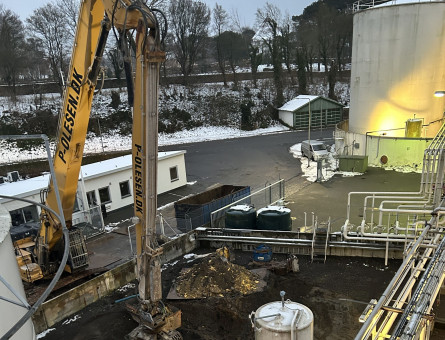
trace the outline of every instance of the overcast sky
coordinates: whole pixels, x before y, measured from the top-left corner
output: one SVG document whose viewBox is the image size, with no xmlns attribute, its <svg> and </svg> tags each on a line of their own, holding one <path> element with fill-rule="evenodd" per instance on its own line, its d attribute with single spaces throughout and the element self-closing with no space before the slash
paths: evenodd
<svg viewBox="0 0 445 340">
<path fill-rule="evenodd" d="M 203 0 L 212 10 L 217 2 L 220 5 L 230 14 L 235 10 L 237 11 L 242 25 L 253 26 L 255 18 L 255 13 L 257 8 L 263 7 L 267 0 Z M 4 8 L 9 9 L 19 15 L 22 21 L 29 17 L 35 9 L 44 5 L 51 1 L 47 0 L 0 0 L 0 3 L 3 4 Z M 291 15 L 300 15 L 305 7 L 316 0 L 268 0 L 272 3 L 280 8 L 283 15 L 286 11 Z"/>
</svg>

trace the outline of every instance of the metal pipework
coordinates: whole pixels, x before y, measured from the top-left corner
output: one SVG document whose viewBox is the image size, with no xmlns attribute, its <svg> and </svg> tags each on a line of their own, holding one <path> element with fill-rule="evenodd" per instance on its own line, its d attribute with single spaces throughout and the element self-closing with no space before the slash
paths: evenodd
<svg viewBox="0 0 445 340">
<path fill-rule="evenodd" d="M 401 293 L 394 304 L 397 307 L 403 307 L 407 298 L 411 295 L 411 291 L 430 256 L 434 248 L 432 246 L 437 244 L 441 237 L 442 229 L 436 232 L 432 227 L 440 216 L 444 213 L 443 209 L 437 209 L 438 215 L 432 217 L 420 236 L 412 246 L 409 251 L 406 258 L 379 301 L 388 301 L 393 297 L 388 297 L 389 292 L 393 295 L 399 288 L 398 287 L 408 272 L 411 270 L 411 274 Z M 374 330 L 374 335 L 388 332 L 398 315 L 399 314 L 389 313 L 379 327 L 377 332 L 375 328 L 384 311 L 379 311 L 380 307 L 376 306 L 365 324 L 357 335 L 356 339 L 363 339 L 369 337 L 372 330 Z M 422 246 L 425 246 L 426 249 L 415 268 L 410 268 L 412 262 Z M 435 232 L 435 237 L 429 240 L 428 244 L 422 243 L 426 240 L 427 233 Z M 426 277 L 427 271 L 426 272 L 423 276 Z M 433 285 L 434 288 L 439 285 Z"/>
<path fill-rule="evenodd" d="M 396 327 L 391 339 L 396 339 L 398 336 L 402 335 L 400 339 L 407 339 L 415 334 L 424 315 L 430 312 L 434 299 L 440 288 L 440 284 L 443 279 L 445 264 L 445 239 L 442 239 L 437 249 L 417 286 L 416 290 L 413 296 Z"/>
<path fill-rule="evenodd" d="M 421 202 L 415 201 L 382 201 L 379 206 L 379 220 L 378 224 L 382 226 L 382 221 L 383 217 L 382 213 L 384 212 L 388 212 L 403 213 L 426 214 L 431 214 L 431 210 L 427 210 L 407 209 L 403 209 L 395 208 L 397 209 L 391 208 L 383 208 L 383 205 L 386 204 L 407 203 L 428 203 L 425 201 L 419 201 Z"/>
<path fill-rule="evenodd" d="M 352 195 L 371 195 L 371 197 L 377 195 L 419 195 L 423 194 L 423 193 L 422 189 L 417 192 L 367 192 L 369 191 L 363 192 L 350 192 L 348 193 L 347 212 L 347 219 L 350 220 L 350 216 L 351 200 Z"/>
<path fill-rule="evenodd" d="M 348 233 L 348 229 L 347 225 L 349 224 L 349 220 L 348 219 L 342 227 L 343 231 L 343 237 L 347 240 L 361 240 L 366 241 L 389 242 L 406 242 L 406 237 L 404 238 L 397 238 L 401 236 L 398 235 L 390 234 L 386 233 L 378 234 L 367 233 L 363 233 L 364 236 L 349 236 Z M 408 239 L 409 238 L 415 239 L 417 237 L 414 235 L 408 235 Z"/>
<path fill-rule="evenodd" d="M 412 268 L 409 267 L 412 265 L 406 267 L 405 274 L 399 282 L 399 283 L 403 283 L 401 282 L 410 271 L 411 273 L 398 297 L 394 302 L 393 306 L 400 309 L 405 305 L 407 299 L 410 298 L 414 285 L 418 282 L 418 278 L 420 275 L 432 251 L 431 249 L 427 249 L 422 255 L 416 266 Z M 399 313 L 390 312 L 385 317 L 379 328 L 376 333 L 386 335 L 388 333 L 397 317 L 399 316 Z M 437 235 L 429 244 L 434 243 L 438 241 Z M 399 289 L 400 285 L 394 288 L 394 293 Z M 414 261 L 411 263 L 414 264 Z M 418 250 L 416 253 L 418 254 Z"/>
<path fill-rule="evenodd" d="M 372 198 L 372 205 L 371 209 L 374 207 L 375 199 L 418 199 L 420 200 L 426 198 L 423 196 L 395 196 L 385 195 L 379 196 L 372 195 L 370 196 L 366 196 L 364 199 L 363 214 L 363 218 L 366 219 L 367 201 Z M 371 222 L 373 219 L 373 212 L 371 215 Z M 417 202 L 418 201 L 414 202 L 417 203 Z"/>
<path fill-rule="evenodd" d="M 361 340 L 369 336 L 373 329 L 378 318 L 376 318 L 381 311 L 382 306 L 384 306 L 387 300 L 387 297 L 390 296 L 394 288 L 392 287 L 396 286 L 403 273 L 417 252 L 420 245 L 427 234 L 431 226 L 428 225 L 416 241 L 404 260 L 402 264 L 380 298 L 373 310 L 369 316 L 356 336 L 354 340 Z"/>
</svg>

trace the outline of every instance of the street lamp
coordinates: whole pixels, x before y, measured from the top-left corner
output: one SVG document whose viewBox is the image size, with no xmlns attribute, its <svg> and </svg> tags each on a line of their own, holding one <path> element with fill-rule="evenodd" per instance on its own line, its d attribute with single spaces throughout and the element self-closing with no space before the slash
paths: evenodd
<svg viewBox="0 0 445 340">
<path fill-rule="evenodd" d="M 437 97 L 444 97 L 445 95 L 445 91 L 435 91 L 434 96 Z"/>
</svg>

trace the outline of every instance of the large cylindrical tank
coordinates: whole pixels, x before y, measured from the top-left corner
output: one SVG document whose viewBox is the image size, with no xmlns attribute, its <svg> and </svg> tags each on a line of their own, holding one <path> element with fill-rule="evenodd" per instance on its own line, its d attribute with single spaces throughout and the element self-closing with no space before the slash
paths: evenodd
<svg viewBox="0 0 445 340">
<path fill-rule="evenodd" d="M 225 216 L 225 227 L 235 229 L 256 229 L 256 211 L 254 206 L 241 204 L 233 206 L 226 211 Z"/>
<path fill-rule="evenodd" d="M 292 227 L 291 216 L 290 217 L 291 210 L 283 206 L 268 206 L 258 210 L 257 213 L 257 229 L 264 230 L 271 230 L 290 231 Z"/>
<path fill-rule="evenodd" d="M 281 340 L 289 340 L 293 339 L 304 340 L 313 340 L 313 321 L 314 319 L 312 311 L 307 307 L 301 304 L 289 300 L 284 302 L 284 308 L 281 301 L 273 302 L 264 305 L 257 309 L 255 313 L 255 340 L 268 340 L 272 339 Z"/>
<path fill-rule="evenodd" d="M 441 126 L 445 103 L 445 98 L 434 98 L 434 91 L 445 90 L 445 31 L 443 25 L 445 14 L 445 2 L 420 2 L 416 0 L 411 3 L 398 4 L 392 1 L 385 4 L 356 12 L 353 18 L 353 32 L 351 78 L 349 132 L 365 134 L 371 132 L 386 136 L 405 137 L 405 124 L 408 119 L 416 118 L 424 120 L 424 124 L 431 124 L 422 132 L 422 137 L 433 137 Z M 396 128 L 401 130 L 388 131 Z"/>
<path fill-rule="evenodd" d="M 25 298 L 25 294 L 18 267 L 9 231 L 11 224 L 11 218 L 9 212 L 0 203 L 0 257 L 1 261 L 0 270 L 0 276 L 6 280 L 20 296 Z M 0 313 L 1 317 L 0 326 L 0 338 L 26 313 L 27 309 L 0 299 Z M 15 334 L 11 339 L 20 340 L 28 340 L 35 339 L 35 335 L 33 325 L 30 318 Z M 13 301 L 20 303 L 16 296 L 2 283 L 0 283 L 0 296 Z"/>
</svg>

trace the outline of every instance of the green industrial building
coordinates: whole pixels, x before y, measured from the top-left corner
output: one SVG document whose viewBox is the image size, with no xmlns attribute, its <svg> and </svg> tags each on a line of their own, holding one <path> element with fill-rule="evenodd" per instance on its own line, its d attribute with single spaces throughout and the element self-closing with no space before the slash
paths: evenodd
<svg viewBox="0 0 445 340">
<path fill-rule="evenodd" d="M 304 95 L 300 95 L 279 108 L 279 118 L 288 125 L 298 129 L 307 129 L 309 126 L 309 116 L 311 128 L 331 127 L 343 120 L 343 105 L 331 99 L 320 96 Z"/>
</svg>

